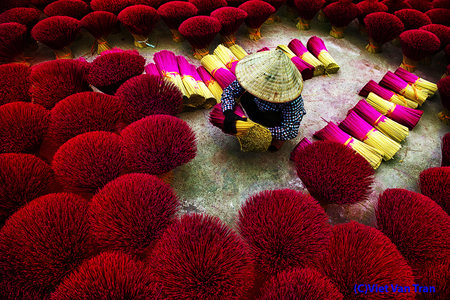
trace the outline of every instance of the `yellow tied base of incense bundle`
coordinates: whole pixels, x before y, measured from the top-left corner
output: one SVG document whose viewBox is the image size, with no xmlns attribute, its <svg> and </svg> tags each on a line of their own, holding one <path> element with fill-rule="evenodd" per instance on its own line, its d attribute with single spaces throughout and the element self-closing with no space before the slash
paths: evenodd
<svg viewBox="0 0 450 300">
<path fill-rule="evenodd" d="M 56 59 L 73 59 L 74 57 L 74 56 L 70 48 L 68 47 L 64 47 L 64 48 L 56 50 L 53 50 L 56 56 Z"/>
<path fill-rule="evenodd" d="M 200 89 L 203 96 L 204 96 L 205 100 L 202 106 L 200 107 L 207 109 L 214 107 L 217 103 L 217 101 L 215 97 L 203 81 L 197 81 L 197 83 Z"/>
<path fill-rule="evenodd" d="M 172 40 L 176 42 L 183 42 L 185 39 L 184 38 L 179 31 L 174 29 L 170 29 L 172 37 Z"/>
<path fill-rule="evenodd" d="M 177 72 L 167 72 L 163 71 L 163 75 L 162 73 L 164 79 L 169 81 L 173 83 L 179 88 L 183 95 L 183 100 L 186 101 L 189 97 L 189 95 L 187 91 L 186 90 L 179 73 Z"/>
<path fill-rule="evenodd" d="M 418 61 L 415 61 L 403 55 L 403 60 L 400 66 L 402 68 L 406 70 L 411 73 L 413 73 L 415 70 L 418 63 Z"/>
<path fill-rule="evenodd" d="M 401 47 L 401 43 L 399 37 L 394 38 L 391 42 L 392 44 L 398 47 Z"/>
<path fill-rule="evenodd" d="M 424 92 L 419 88 L 414 85 L 410 85 L 408 84 L 404 89 L 400 91 L 400 94 L 411 100 L 415 102 L 420 106 L 426 101 L 429 96 L 428 94 Z"/>
<path fill-rule="evenodd" d="M 384 134 L 389 137 L 393 140 L 399 143 L 403 141 L 409 134 L 409 130 L 407 127 L 400 124 L 388 118 L 384 118 L 383 122 L 381 119 L 385 116 L 380 116 L 375 122 L 375 123 L 371 125 L 373 126 Z"/>
<path fill-rule="evenodd" d="M 418 78 L 416 82 L 414 84 L 416 87 L 421 88 L 422 88 L 424 92 L 426 90 L 429 95 L 432 96 L 435 94 L 438 89 L 436 84 L 421 78 Z"/>
<path fill-rule="evenodd" d="M 370 92 L 366 99 L 369 104 L 377 110 L 377 111 L 386 116 L 389 117 L 395 109 L 395 108 L 397 104 L 395 104 L 385 100 L 377 95 L 371 92 Z"/>
<path fill-rule="evenodd" d="M 240 46 L 236 44 L 229 47 L 229 48 L 237 58 L 239 60 L 240 60 L 249 54 Z"/>
<path fill-rule="evenodd" d="M 329 34 L 333 37 L 339 39 L 344 38 L 344 32 L 346 27 L 338 27 L 332 26 L 332 29 L 331 29 Z"/>
<path fill-rule="evenodd" d="M 318 59 L 324 64 L 325 68 L 325 72 L 329 74 L 333 74 L 337 73 L 340 67 L 339 66 L 329 53 L 327 50 L 323 49 L 324 50 L 321 50 L 318 56 Z"/>
<path fill-rule="evenodd" d="M 134 45 L 138 48 L 146 48 L 148 47 L 155 48 L 155 46 L 149 43 L 148 40 L 148 36 L 144 36 L 135 34 L 132 34 L 134 38 Z"/>
<path fill-rule="evenodd" d="M 260 30 L 262 28 L 255 28 L 247 27 L 247 37 L 252 40 L 256 41 L 262 38 Z"/>
<path fill-rule="evenodd" d="M 230 71 L 233 63 L 233 62 L 237 62 L 238 60 L 234 55 L 231 50 L 225 47 L 225 46 L 221 44 L 220 43 L 214 51 L 214 55 L 218 57 L 221 62 L 222 62 Z"/>
<path fill-rule="evenodd" d="M 382 53 L 382 45 L 381 45 L 373 40 L 370 36 L 369 39 L 369 43 L 366 47 L 366 50 L 370 52 L 371 53 Z"/>
<path fill-rule="evenodd" d="M 439 113 L 438 114 L 439 119 L 446 125 L 450 125 L 450 111 L 448 110 L 444 107 L 443 111 Z"/>
<path fill-rule="evenodd" d="M 183 83 L 187 92 L 188 92 L 189 96 L 185 103 L 187 106 L 194 107 L 198 107 L 204 104 L 205 100 L 206 100 L 196 80 L 192 76 L 186 75 L 182 77 L 181 78 Z"/>
<path fill-rule="evenodd" d="M 276 22 L 281 22 L 281 19 L 275 14 L 277 13 L 275 13 L 270 16 L 269 17 L 264 23 L 265 24 L 270 25 L 275 23 Z"/>
<path fill-rule="evenodd" d="M 207 87 L 214 97 L 216 99 L 217 103 L 221 103 L 221 98 L 223 91 L 223 90 L 217 81 L 215 81 L 211 76 L 210 80 L 205 81 L 204 83 Z"/>
<path fill-rule="evenodd" d="M 196 59 L 200 60 L 204 57 L 209 54 L 209 44 L 207 47 L 200 49 L 199 49 L 192 47 L 193 55 Z"/>
<path fill-rule="evenodd" d="M 222 35 L 221 36 L 221 43 L 225 46 L 229 48 L 230 47 L 236 44 L 235 43 L 236 38 L 234 34 L 226 36 Z"/>
<path fill-rule="evenodd" d="M 298 16 L 298 12 L 296 8 L 292 7 L 290 7 L 289 4 L 286 8 L 286 17 L 289 19 L 293 20 L 297 18 Z"/>
<path fill-rule="evenodd" d="M 256 153 L 263 152 L 267 151 L 272 141 L 272 136 L 270 131 L 265 127 L 249 120 L 245 121 L 236 121 L 236 126 L 237 132 L 236 136 L 241 146 L 241 150 L 244 152 L 252 152 Z"/>
<path fill-rule="evenodd" d="M 351 137 L 349 139 L 344 145 L 354 150 L 366 159 L 372 167 L 373 169 L 377 169 L 381 164 L 382 160 L 382 155 L 379 150 Z"/>
<path fill-rule="evenodd" d="M 101 54 L 104 51 L 112 49 L 111 44 L 110 46 L 106 39 L 107 38 L 101 37 L 101 38 L 97 40 L 97 54 Z"/>
<path fill-rule="evenodd" d="M 319 12 L 317 19 L 318 17 L 318 21 L 325 23 L 329 22 L 328 18 L 323 11 L 323 9 L 320 9 Z"/>
<path fill-rule="evenodd" d="M 315 68 L 313 75 L 314 76 L 316 76 L 323 75 L 325 71 L 325 67 L 322 62 L 315 57 L 314 55 L 309 52 L 305 52 L 300 58 L 307 62 L 308 63 L 314 66 Z"/>
<path fill-rule="evenodd" d="M 307 20 L 300 18 L 298 18 L 298 23 L 297 21 L 296 28 L 298 28 L 300 30 L 309 30 L 310 28 L 310 26 L 311 20 Z"/>
<path fill-rule="evenodd" d="M 393 158 L 393 157 L 398 151 L 401 147 L 401 145 L 393 140 L 374 128 L 373 127 L 366 135 L 363 139 L 363 142 L 379 150 L 383 153 L 383 160 L 387 161 Z"/>
<path fill-rule="evenodd" d="M 170 185 L 173 183 L 174 177 L 173 171 L 171 169 L 171 171 L 161 174 L 155 175 L 159 178 L 165 182 Z"/>
</svg>

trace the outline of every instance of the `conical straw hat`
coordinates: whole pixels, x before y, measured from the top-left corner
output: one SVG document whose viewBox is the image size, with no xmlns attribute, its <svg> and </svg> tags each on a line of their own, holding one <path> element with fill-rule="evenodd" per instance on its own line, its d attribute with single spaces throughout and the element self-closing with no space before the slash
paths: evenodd
<svg viewBox="0 0 450 300">
<path fill-rule="evenodd" d="M 300 72 L 282 50 L 267 51 L 259 52 L 247 56 L 240 60 L 236 67 L 235 72 L 237 79 L 243 88 L 256 97 L 269 102 L 278 103 L 283 103 L 291 101 L 295 99 L 301 94 L 303 86 L 303 80 Z"/>
</svg>

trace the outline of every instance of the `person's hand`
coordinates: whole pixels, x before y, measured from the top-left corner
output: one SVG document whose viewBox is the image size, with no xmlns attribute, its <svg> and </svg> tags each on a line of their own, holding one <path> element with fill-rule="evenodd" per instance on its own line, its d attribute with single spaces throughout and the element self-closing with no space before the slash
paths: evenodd
<svg viewBox="0 0 450 300">
<path fill-rule="evenodd" d="M 227 133 L 235 134 L 237 133 L 236 126 L 236 122 L 237 120 L 246 121 L 247 119 L 248 118 L 238 116 L 231 110 L 232 109 L 224 111 L 224 113 L 225 119 L 223 125 L 224 123 L 224 132 Z"/>
</svg>

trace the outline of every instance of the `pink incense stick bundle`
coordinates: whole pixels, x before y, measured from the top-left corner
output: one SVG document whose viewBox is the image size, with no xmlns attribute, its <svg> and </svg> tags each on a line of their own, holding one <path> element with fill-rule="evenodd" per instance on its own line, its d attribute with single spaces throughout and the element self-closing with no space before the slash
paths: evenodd
<svg viewBox="0 0 450 300">
<path fill-rule="evenodd" d="M 247 36 L 249 39 L 257 41 L 257 40 L 261 39 L 261 27 L 266 20 L 273 14 L 276 12 L 275 8 L 271 5 L 266 2 L 258 0 L 251 0 L 245 2 L 237 8 L 244 10 L 248 15 L 244 21 L 247 27 L 247 32 L 248 30 Z"/>
<path fill-rule="evenodd" d="M 387 101 L 373 93 L 369 93 L 369 94 L 366 100 L 369 104 L 382 114 L 395 121 L 407 127 L 411 130 L 416 126 L 420 119 L 423 113 L 423 111 L 418 110 L 407 107 L 401 106 Z"/>
<path fill-rule="evenodd" d="M 177 61 L 176 56 L 173 52 L 167 50 L 163 50 L 154 54 L 153 59 L 163 79 L 167 80 L 175 84 L 181 91 L 183 95 L 183 101 L 185 101 L 189 98 L 189 94 L 186 90 L 182 81 Z"/>
<path fill-rule="evenodd" d="M 402 142 L 409 134 L 409 130 L 407 127 L 400 124 L 390 119 L 383 115 L 375 109 L 367 102 L 364 100 L 360 100 L 356 106 L 351 110 L 355 112 L 368 123 L 388 136 L 397 142 Z"/>
<path fill-rule="evenodd" d="M 301 30 L 309 30 L 311 21 L 322 7 L 325 3 L 325 0 L 294 0 L 294 5 L 297 10 L 299 15 L 299 19 L 296 25 L 297 28 Z"/>
<path fill-rule="evenodd" d="M 154 63 L 150 63 L 145 66 L 145 73 L 149 75 L 153 75 L 161 78 L 161 75 L 158 69 Z"/>
<path fill-rule="evenodd" d="M 48 17 L 55 16 L 66 16 L 74 18 L 80 20 L 89 13 L 90 9 L 89 5 L 85 2 L 81 0 L 59 0 L 52 3 L 45 7 L 44 12 Z"/>
<path fill-rule="evenodd" d="M 196 16 L 188 19 L 181 24 L 179 28 L 180 33 L 185 37 L 187 41 L 191 44 L 194 55 L 194 57 L 200 60 L 205 56 L 209 54 L 209 47 L 215 37 L 221 29 L 221 23 L 216 19 L 211 17 L 205 16 Z"/>
<path fill-rule="evenodd" d="M 14 22 L 27 26 L 27 35 L 25 47 L 25 51 L 33 51 L 37 50 L 39 46 L 36 41 L 31 37 L 30 33 L 32 28 L 36 25 L 39 20 L 40 15 L 40 11 L 34 8 L 22 7 L 17 7 L 8 10 L 0 14 L 0 24 Z"/>
<path fill-rule="evenodd" d="M 276 22 L 281 22 L 281 20 L 276 14 L 276 13 L 286 2 L 286 0 L 261 0 L 265 2 L 266 2 L 275 8 L 275 13 L 269 16 L 269 18 L 263 23 L 268 25 L 273 24 Z"/>
<path fill-rule="evenodd" d="M 395 12 L 395 16 L 396 16 L 401 20 L 405 27 L 405 30 L 417 29 L 421 27 L 432 23 L 429 17 L 425 14 L 417 10 L 413 9 L 403 9 Z"/>
<path fill-rule="evenodd" d="M 271 50 L 267 47 L 264 47 L 260 49 L 256 51 L 258 52 L 269 51 Z"/>
<path fill-rule="evenodd" d="M 339 124 L 339 127 L 346 132 L 363 142 L 383 152 L 383 159 L 387 161 L 388 160 L 392 159 L 395 154 L 402 146 L 379 131 L 371 125 L 365 121 L 354 111 L 350 111 L 346 118 Z"/>
<path fill-rule="evenodd" d="M 195 80 L 200 88 L 200 92 L 202 96 L 206 99 L 202 106 L 200 107 L 207 109 L 211 108 L 218 103 L 215 97 L 203 81 L 195 66 L 191 64 L 190 66 L 192 75 Z"/>
<path fill-rule="evenodd" d="M 307 80 L 313 77 L 315 68 L 297 56 L 285 45 L 278 45 L 277 48 L 278 49 L 282 50 L 291 60 L 297 68 L 301 73 L 304 80 Z"/>
<path fill-rule="evenodd" d="M 325 68 L 324 64 L 313 55 L 308 50 L 299 39 L 293 39 L 288 45 L 288 47 L 293 53 L 306 62 L 314 67 L 314 76 L 318 76 L 324 74 L 325 70 Z"/>
<path fill-rule="evenodd" d="M 117 17 L 112 13 L 104 11 L 95 11 L 88 14 L 82 18 L 80 22 L 83 27 L 96 39 L 97 47 L 97 54 L 100 54 L 104 51 L 112 49 L 111 45 L 107 41 L 107 39 L 114 27 L 117 22 Z"/>
<path fill-rule="evenodd" d="M 31 34 L 34 39 L 42 43 L 54 51 L 57 59 L 70 59 L 74 58 L 70 47 L 75 38 L 81 30 L 81 23 L 76 19 L 65 16 L 54 16 L 42 20 L 33 27 Z"/>
<path fill-rule="evenodd" d="M 419 29 L 423 30 L 428 31 L 434 34 L 438 37 L 440 41 L 440 45 L 439 49 L 434 52 L 423 59 L 419 62 L 425 65 L 431 65 L 432 60 L 435 55 L 442 50 L 449 44 L 450 44 L 450 27 L 445 26 L 440 24 L 430 24 L 420 27 Z"/>
<path fill-rule="evenodd" d="M 448 76 L 444 78 L 439 80 L 437 84 L 442 105 L 445 109 L 443 111 L 439 113 L 439 117 L 442 122 L 447 125 L 450 125 L 450 76 L 449 78 Z"/>
<path fill-rule="evenodd" d="M 388 71 L 381 80 L 379 84 L 396 92 L 405 97 L 418 103 L 419 107 L 427 100 L 428 94 L 419 88 L 415 87 L 414 85 L 410 85 L 399 77 L 390 71 Z"/>
<path fill-rule="evenodd" d="M 198 14 L 201 15 L 209 15 L 215 10 L 219 8 L 227 6 L 227 1 L 225 0 L 189 0 L 189 4 L 190 3 L 194 5 L 198 8 Z"/>
<path fill-rule="evenodd" d="M 439 24 L 447 26 L 450 26 L 450 18 L 448 17 L 450 14 L 450 9 L 442 8 L 434 8 L 434 9 L 427 11 L 426 14 L 429 17 L 433 24 Z"/>
<path fill-rule="evenodd" d="M 389 9 L 388 8 L 385 4 L 381 3 L 377 0 L 366 0 L 356 4 L 359 9 L 361 10 L 362 14 L 358 16 L 358 22 L 359 30 L 360 34 L 364 36 L 368 36 L 367 30 L 364 22 L 364 18 L 368 15 L 377 12 L 385 12 Z"/>
<path fill-rule="evenodd" d="M 189 107 L 198 107 L 202 105 L 206 100 L 197 82 L 193 76 L 191 67 L 188 61 L 182 56 L 177 56 L 176 58 L 180 72 L 181 78 L 185 88 L 189 95 L 189 98 L 185 100 L 185 105 Z"/>
<path fill-rule="evenodd" d="M 336 142 L 348 147 L 354 150 L 366 159 L 375 170 L 380 166 L 382 159 L 383 155 L 381 151 L 368 145 L 361 142 L 343 131 L 338 126 L 331 122 L 330 122 L 322 129 L 314 133 L 314 136 L 322 140 L 328 140 Z"/>
<path fill-rule="evenodd" d="M 159 19 L 159 16 L 156 10 L 152 7 L 144 5 L 135 5 L 126 8 L 120 12 L 118 16 L 118 20 L 130 31 L 134 38 L 134 46 L 140 48 L 155 47 L 149 43 L 148 38 L 151 32 Z"/>
<path fill-rule="evenodd" d="M 165 3 L 158 8 L 158 13 L 162 19 L 170 29 L 172 36 L 172 40 L 176 42 L 183 42 L 184 38 L 178 30 L 179 26 L 186 20 L 198 14 L 198 10 L 196 6 L 191 3 L 187 2 L 179 1 L 173 1 Z"/>
<path fill-rule="evenodd" d="M 364 18 L 364 22 L 369 38 L 369 43 L 366 47 L 366 50 L 372 53 L 382 53 L 382 45 L 398 37 L 404 30 L 404 26 L 400 19 L 394 15 L 388 13 L 382 12 L 376 12 L 368 15 Z"/>
<path fill-rule="evenodd" d="M 404 0 L 383 0 L 382 3 L 385 4 L 388 8 L 387 14 L 388 13 L 393 14 L 397 11 L 403 9 L 411 9 L 412 7 Z"/>
<path fill-rule="evenodd" d="M 330 35 L 336 38 L 343 38 L 345 29 L 356 17 L 363 12 L 357 7 L 357 5 L 352 3 L 352 0 L 340 0 L 337 2 L 331 3 L 330 5 L 326 6 L 323 10 L 332 25 L 332 28 L 330 32 Z"/>
<path fill-rule="evenodd" d="M 407 71 L 414 72 L 416 68 L 418 62 L 438 50 L 440 45 L 440 41 L 438 37 L 434 34 L 430 32 L 423 30 L 410 30 L 404 32 L 399 36 L 402 48 L 403 56 L 403 61 L 400 67 L 405 68 Z"/>
<path fill-rule="evenodd" d="M 437 90 L 437 85 L 431 82 L 421 78 L 414 74 L 409 72 L 403 68 L 399 68 L 393 73 L 397 76 L 408 83 L 422 89 L 422 90 L 427 92 L 430 96 L 430 97 L 434 95 L 434 94 Z"/>
<path fill-rule="evenodd" d="M 325 72 L 329 74 L 336 74 L 340 67 L 337 63 L 329 53 L 322 39 L 316 36 L 313 36 L 308 40 L 307 45 L 307 49 L 323 63 L 325 67 Z"/>
<path fill-rule="evenodd" d="M 308 138 L 304 137 L 294 148 L 291 152 L 290 156 L 290 160 L 296 162 L 298 153 L 299 152 L 304 148 L 312 143 Z"/>
<path fill-rule="evenodd" d="M 247 13 L 241 9 L 233 7 L 222 7 L 212 12 L 210 16 L 217 19 L 221 23 L 222 27 L 219 33 L 221 36 L 221 41 L 224 46 L 229 47 L 235 44 L 235 35 L 237 31 L 247 17 Z"/>
<path fill-rule="evenodd" d="M 24 55 L 25 44 L 27 32 L 27 27 L 21 24 L 12 22 L 13 23 L 8 23 L 0 24 L 0 63 L 16 63 L 23 64 L 27 66 L 31 65 L 26 61 Z"/>
<path fill-rule="evenodd" d="M 207 87 L 214 96 L 218 104 L 221 102 L 221 98 L 223 91 L 222 87 L 220 85 L 212 76 L 203 66 L 201 66 L 197 68 L 197 70 L 200 76 Z"/>
<path fill-rule="evenodd" d="M 417 108 L 419 103 L 412 101 L 381 86 L 371 79 L 361 90 L 358 94 L 363 97 L 368 97 L 369 93 L 371 92 L 377 95 L 383 99 L 392 103 L 403 106 L 413 108 Z"/>
<path fill-rule="evenodd" d="M 236 76 L 228 70 L 224 64 L 214 55 L 206 55 L 201 61 L 202 66 L 204 66 L 206 70 L 210 73 L 223 89 L 224 89 L 231 83 L 236 80 Z"/>
</svg>

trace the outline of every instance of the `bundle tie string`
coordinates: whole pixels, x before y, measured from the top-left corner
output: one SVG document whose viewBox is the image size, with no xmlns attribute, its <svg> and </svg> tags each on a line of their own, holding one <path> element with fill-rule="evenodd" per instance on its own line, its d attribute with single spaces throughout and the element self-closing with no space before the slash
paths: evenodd
<svg viewBox="0 0 450 300">
<path fill-rule="evenodd" d="M 364 136 L 362 140 L 364 140 L 368 139 L 368 138 L 372 132 L 377 131 L 375 130 L 377 129 L 373 128 L 368 132 L 367 132 L 365 136 Z"/>
<path fill-rule="evenodd" d="M 416 66 L 405 64 L 407 63 L 402 63 L 404 66 L 412 68 L 416 68 Z"/>
<path fill-rule="evenodd" d="M 61 56 L 59 56 L 56 52 L 55 54 L 57 59 L 61 59 L 69 56 L 72 55 L 72 52 L 70 52 L 66 54 Z"/>
<path fill-rule="evenodd" d="M 344 146 L 346 146 L 351 142 L 353 138 L 351 137 L 347 138 L 349 139 L 344 143 Z"/>
<path fill-rule="evenodd" d="M 406 107 L 408 107 L 407 102 L 405 98 L 406 97 L 401 96 L 403 95 L 396 94 L 393 96 L 397 95 L 399 99 L 403 101 Z"/>
<path fill-rule="evenodd" d="M 226 67 L 229 69 L 233 68 L 232 67 L 233 62 L 238 62 L 238 60 L 233 58 L 232 57 L 231 61 L 226 64 Z"/>
<path fill-rule="evenodd" d="M 444 114 L 446 113 L 442 112 L 441 113 L 439 117 L 442 122 L 444 119 L 450 119 L 450 117 Z"/>
<path fill-rule="evenodd" d="M 212 78 L 209 80 L 205 80 L 204 82 L 208 87 L 211 83 L 212 84 L 216 81 Z"/>
<path fill-rule="evenodd" d="M 171 76 L 175 76 L 180 74 L 179 73 L 174 71 L 172 72 L 167 72 L 163 70 L 162 69 L 162 73 L 163 77 L 170 79 L 173 77 Z"/>
<path fill-rule="evenodd" d="M 197 49 L 193 47 L 192 46 L 193 55 L 196 56 L 194 55 L 202 56 L 202 57 L 209 54 L 209 51 L 204 52 L 202 53 L 198 53 L 197 50 L 201 50 L 202 49 Z"/>
<path fill-rule="evenodd" d="M 391 108 L 393 109 L 388 110 L 386 114 L 388 116 L 386 117 L 390 117 L 395 109 L 396 108 L 396 104 L 393 104 L 395 105 Z"/>
<path fill-rule="evenodd" d="M 373 125 L 376 126 L 381 122 L 382 117 L 385 117 L 382 115 L 380 115 L 375 121 Z"/>
</svg>

